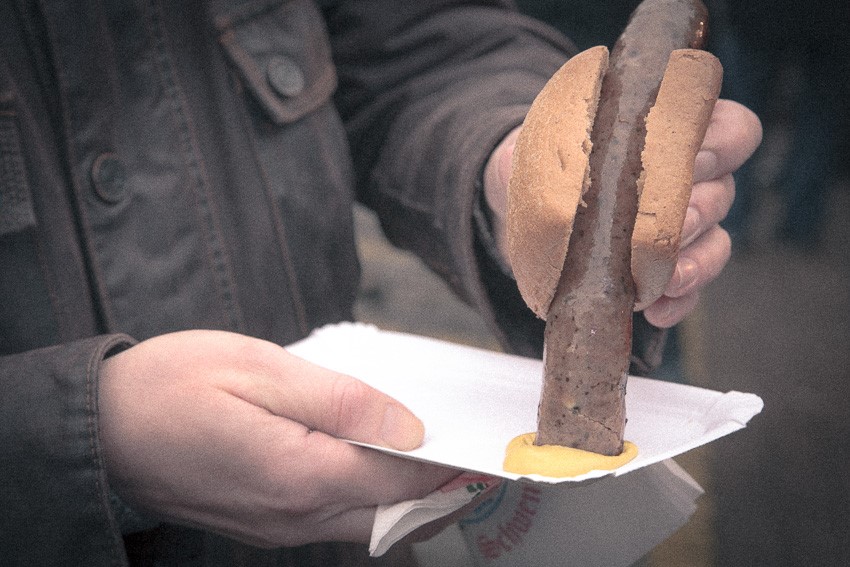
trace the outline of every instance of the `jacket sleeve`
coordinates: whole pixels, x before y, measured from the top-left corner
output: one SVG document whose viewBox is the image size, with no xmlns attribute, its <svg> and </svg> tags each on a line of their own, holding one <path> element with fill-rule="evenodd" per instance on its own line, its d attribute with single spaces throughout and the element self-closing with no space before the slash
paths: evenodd
<svg viewBox="0 0 850 567">
<path fill-rule="evenodd" d="M 542 325 L 523 304 L 514 284 L 488 257 L 474 229 L 473 211 L 478 205 L 479 180 L 487 157 L 506 134 L 521 123 L 530 104 L 550 76 L 575 50 L 570 42 L 551 28 L 509 9 L 506 2 L 410 2 L 394 4 L 391 13 L 383 2 L 361 1 L 331 5 L 326 14 L 340 80 L 336 99 L 349 133 L 357 174 L 359 198 L 378 213 L 385 232 L 394 244 L 417 253 L 461 298 L 479 311 L 510 350 L 526 355 L 540 351 Z"/>
<path fill-rule="evenodd" d="M 397 245 L 415 252 L 463 299 L 482 314 L 506 348 L 521 355 L 541 356 L 543 323 L 524 305 L 515 283 L 494 260 L 473 220 L 476 210 L 480 210 L 480 180 L 485 161 L 501 139 L 523 120 L 528 108 L 548 79 L 576 50 L 571 42 L 554 30 L 511 9 L 509 2 L 411 2 L 394 5 L 390 14 L 385 3 L 363 0 L 335 3 L 325 9 L 340 79 L 337 102 L 349 132 L 361 200 L 377 211 L 387 236 Z M 659 361 L 651 359 L 663 342 L 663 334 L 637 315 L 635 348 L 632 370 L 644 373 Z"/>
<path fill-rule="evenodd" d="M 30 351 L 0 358 L 0 501 L 0 557 L 11 565 L 126 565 L 121 533 L 109 501 L 109 494 L 98 438 L 97 378 L 100 362 L 107 356 L 131 345 L 132 341 L 124 335 L 107 335 Z"/>
</svg>

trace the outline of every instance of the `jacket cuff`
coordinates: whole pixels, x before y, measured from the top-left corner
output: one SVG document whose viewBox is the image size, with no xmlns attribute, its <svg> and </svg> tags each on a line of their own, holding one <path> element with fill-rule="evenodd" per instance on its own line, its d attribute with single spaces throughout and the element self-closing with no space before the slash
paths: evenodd
<svg viewBox="0 0 850 567">
<path fill-rule="evenodd" d="M 132 339 L 124 335 L 104 335 L 0 358 L 0 377 L 3 393 L 0 399 L 0 444 L 7 452 L 0 464 L 0 478 L 4 479 L 0 498 L 0 531 L 0 555 L 11 564 L 127 565 L 121 534 L 111 506 L 98 433 L 98 370 L 103 359 L 135 344 Z"/>
</svg>

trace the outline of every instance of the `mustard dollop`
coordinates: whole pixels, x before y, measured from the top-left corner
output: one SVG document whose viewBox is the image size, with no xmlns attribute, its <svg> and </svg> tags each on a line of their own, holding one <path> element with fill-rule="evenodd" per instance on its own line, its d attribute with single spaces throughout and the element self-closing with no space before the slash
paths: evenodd
<svg viewBox="0 0 850 567">
<path fill-rule="evenodd" d="M 538 474 L 543 476 L 559 478 L 574 477 L 595 470 L 614 470 L 634 459 L 638 453 L 637 445 L 625 440 L 622 454 L 614 456 L 607 456 L 579 449 L 554 445 L 534 445 L 534 439 L 536 434 L 533 432 L 521 435 L 511 440 L 507 447 L 503 467 L 505 471 L 517 474 Z"/>
</svg>

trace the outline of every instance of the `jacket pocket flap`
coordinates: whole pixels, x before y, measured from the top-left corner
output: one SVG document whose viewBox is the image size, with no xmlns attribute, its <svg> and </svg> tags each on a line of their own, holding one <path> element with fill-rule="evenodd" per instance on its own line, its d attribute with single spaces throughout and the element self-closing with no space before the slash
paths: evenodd
<svg viewBox="0 0 850 567">
<path fill-rule="evenodd" d="M 327 102 L 336 88 L 337 78 L 321 15 L 310 1 L 293 0 L 288 2 L 247 3 L 254 8 L 249 11 L 244 4 L 227 13 L 217 15 L 214 21 L 219 32 L 219 40 L 229 59 L 256 100 L 275 124 L 291 123 Z"/>
</svg>

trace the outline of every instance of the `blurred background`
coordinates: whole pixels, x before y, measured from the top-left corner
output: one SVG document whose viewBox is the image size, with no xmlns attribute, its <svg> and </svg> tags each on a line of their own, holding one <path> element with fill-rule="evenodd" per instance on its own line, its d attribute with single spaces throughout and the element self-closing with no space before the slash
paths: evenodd
<svg viewBox="0 0 850 567">
<path fill-rule="evenodd" d="M 676 329 L 672 352 L 660 377 L 714 389 L 753 392 L 764 398 L 765 408 L 745 429 L 677 459 L 707 490 L 692 521 L 642 562 L 652 566 L 850 566 L 850 272 L 850 195 L 848 115 L 850 104 L 850 51 L 845 42 L 850 18 L 850 1 L 708 1 L 711 16 L 709 49 L 721 59 L 725 72 L 723 96 L 743 102 L 761 117 L 765 130 L 764 142 L 753 160 L 738 174 L 736 202 L 725 225 L 733 237 L 734 255 L 725 273 L 706 291 L 698 311 Z M 357 318 L 384 328 L 422 334 L 491 349 L 500 348 L 476 314 L 451 296 L 446 287 L 414 258 L 388 245 L 370 213 L 360 209 L 356 214 L 365 279 L 357 307 Z M 611 46 L 637 2 L 606 0 L 520 0 L 520 8 L 564 31 L 581 49 L 600 44 Z"/>
</svg>

